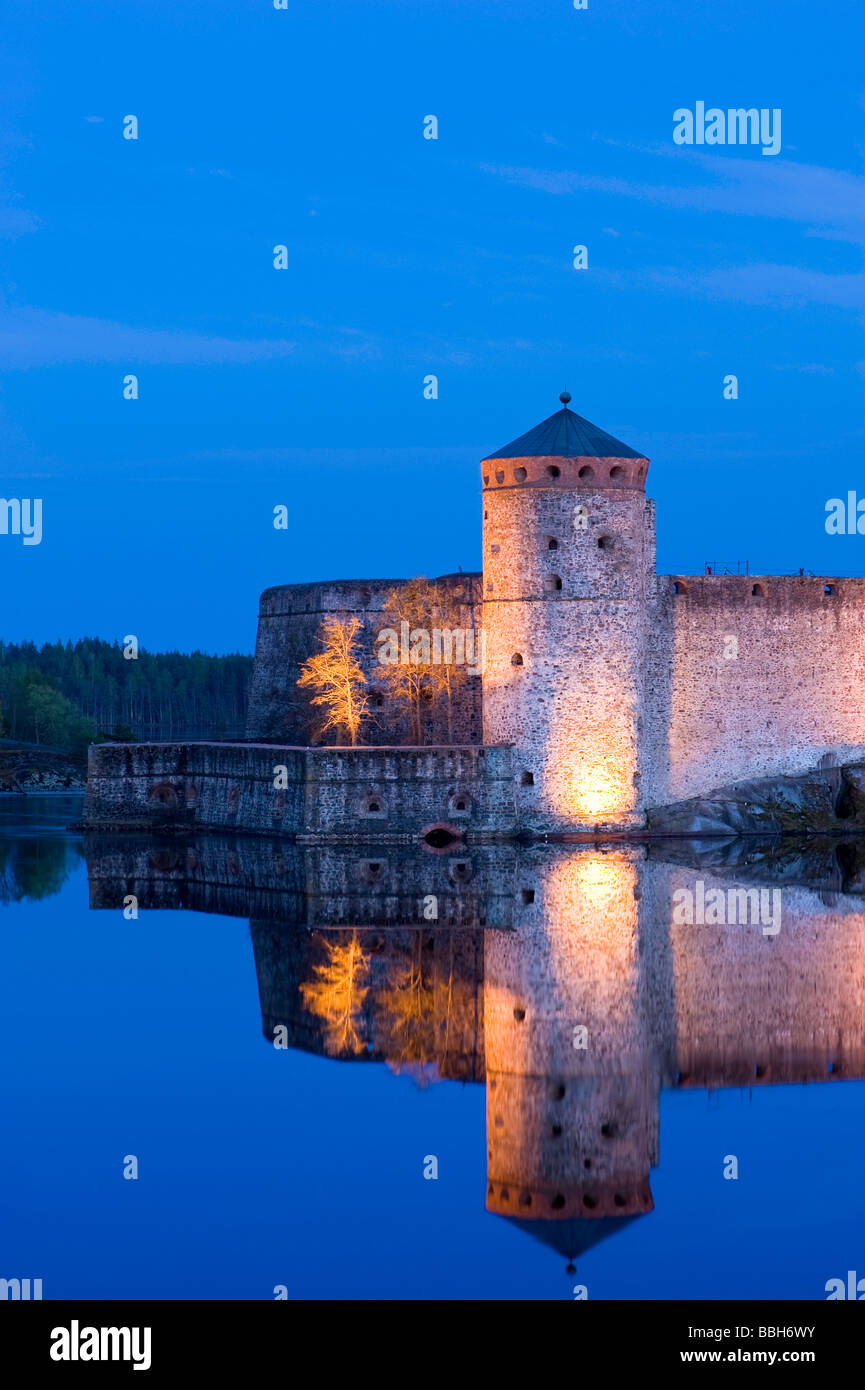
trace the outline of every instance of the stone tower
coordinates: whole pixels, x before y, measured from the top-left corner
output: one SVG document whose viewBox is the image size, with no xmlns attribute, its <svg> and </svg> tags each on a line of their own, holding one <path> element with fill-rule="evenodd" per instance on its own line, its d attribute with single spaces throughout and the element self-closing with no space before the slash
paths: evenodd
<svg viewBox="0 0 865 1390">
<path fill-rule="evenodd" d="M 483 618 L 487 651 L 482 693 L 484 743 L 515 743 L 518 752 L 515 766 L 520 823 L 534 831 L 630 827 L 642 824 L 640 793 L 647 588 L 654 569 L 654 513 L 643 492 L 649 460 L 568 409 L 569 395 L 562 393 L 563 408 L 523 436 L 483 460 Z"/>
<path fill-rule="evenodd" d="M 518 877 L 522 900 L 513 932 L 487 932 L 484 951 L 484 1028 L 487 1089 L 488 1210 L 517 1221 L 523 1229 L 572 1259 L 654 1206 L 648 1176 L 658 1161 L 658 1018 L 669 1024 L 672 1008 L 669 989 L 658 988 L 658 954 L 642 899 L 641 854 L 632 848 L 598 854 L 581 848 L 559 853 L 548 849 L 521 853 Z"/>
</svg>

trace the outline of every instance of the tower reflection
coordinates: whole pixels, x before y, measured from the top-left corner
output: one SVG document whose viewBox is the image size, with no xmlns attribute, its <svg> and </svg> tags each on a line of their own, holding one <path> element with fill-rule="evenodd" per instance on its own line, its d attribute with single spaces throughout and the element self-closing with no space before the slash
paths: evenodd
<svg viewBox="0 0 865 1390">
<path fill-rule="evenodd" d="M 296 847 L 269 840 L 207 836 L 165 840 L 143 836 L 87 837 L 91 907 L 119 909 L 132 893 L 141 908 L 184 909 L 249 917 L 265 1040 L 347 1062 L 383 1062 L 426 1085 L 439 1080 L 486 1083 L 487 1208 L 571 1260 L 654 1208 L 649 1175 L 659 1161 L 659 1094 L 664 1088 L 741 1086 L 865 1077 L 865 846 L 810 851 L 709 846 L 577 848 L 474 846 L 436 855 L 420 847 Z M 677 925 L 672 907 L 682 889 L 701 892 L 780 884 L 780 929 L 765 935 L 759 923 Z"/>
</svg>

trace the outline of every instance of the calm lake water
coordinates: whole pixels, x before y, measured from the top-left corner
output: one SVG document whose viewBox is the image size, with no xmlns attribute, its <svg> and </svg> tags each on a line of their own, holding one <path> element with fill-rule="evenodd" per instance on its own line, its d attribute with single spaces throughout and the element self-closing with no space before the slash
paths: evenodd
<svg viewBox="0 0 865 1390">
<path fill-rule="evenodd" d="M 42 1278 L 44 1298 L 272 1299 L 279 1285 L 293 1298 L 566 1298 L 584 1284 L 590 1299 L 677 1298 L 824 1299 L 827 1279 L 865 1272 L 865 903 L 861 846 L 820 846 L 806 863 L 795 846 L 775 858 L 719 844 L 616 848 L 303 848 L 247 837 L 90 837 L 65 829 L 81 817 L 80 797 L 0 798 L 0 985 L 3 1070 L 0 1178 L 2 1277 Z M 123 1177 L 135 1156 L 138 1179 Z"/>
</svg>

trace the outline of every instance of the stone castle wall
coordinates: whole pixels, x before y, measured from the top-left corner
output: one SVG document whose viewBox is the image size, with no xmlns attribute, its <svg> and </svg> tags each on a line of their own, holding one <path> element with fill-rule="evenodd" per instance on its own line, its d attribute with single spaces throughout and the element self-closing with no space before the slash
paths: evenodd
<svg viewBox="0 0 865 1390">
<path fill-rule="evenodd" d="M 302 662 L 319 649 L 318 636 L 323 619 L 330 615 L 344 620 L 355 616 L 364 626 L 357 657 L 369 683 L 372 721 L 364 736 L 371 745 L 406 742 L 405 717 L 394 711 L 382 681 L 376 638 L 389 624 L 384 608 L 386 594 L 407 580 L 366 580 L 362 581 L 331 581 L 273 587 L 262 593 L 246 734 L 249 739 L 304 744 L 311 742 L 311 720 L 307 693 L 296 686 Z M 477 676 L 468 678 L 454 693 L 451 740 L 443 717 L 430 712 L 424 714 L 424 742 L 481 743 L 481 679 Z M 481 575 L 461 574 L 443 576 L 437 582 L 446 588 L 454 603 L 452 627 L 470 630 L 480 627 Z"/>
<path fill-rule="evenodd" d="M 855 760 L 865 746 L 865 579 L 801 576 L 657 576 L 649 605 L 645 716 L 647 739 L 642 795 L 644 806 L 661 805 L 743 780 L 804 772 L 825 760 Z"/>
<path fill-rule="evenodd" d="M 641 494 L 620 489 L 607 493 L 503 487 L 485 501 L 486 601 L 477 574 L 445 577 L 459 605 L 459 626 L 485 632 L 487 665 L 483 681 L 488 741 L 517 743 L 514 768 L 519 823 L 603 821 L 602 808 L 585 816 L 575 806 L 581 796 L 603 800 L 605 771 L 638 783 L 635 800 L 639 810 L 674 802 L 747 779 L 801 773 L 825 761 L 855 760 L 865 747 L 865 607 L 865 578 L 654 575 L 654 508 Z M 301 663 L 315 648 L 324 615 L 357 616 L 364 622 L 363 659 L 376 701 L 376 637 L 383 627 L 382 598 L 394 581 L 283 586 L 263 593 L 247 735 L 263 739 L 268 729 L 284 729 L 285 741 L 305 738 L 307 707 L 295 684 Z M 457 692 L 453 742 L 473 745 L 481 741 L 481 679 L 474 677 Z M 387 695 L 369 735 L 382 745 L 406 740 L 406 726 L 386 710 Z M 589 509 L 589 529 L 583 537 L 572 532 L 573 507 L 582 499 Z M 446 741 L 440 722 L 427 718 L 429 743 Z M 347 785 L 339 795 L 343 829 L 350 815 Z M 598 550 L 600 533 L 612 534 L 614 549 Z M 563 589 L 552 595 L 546 587 L 551 575 L 560 577 Z"/>
<path fill-rule="evenodd" d="M 90 746 L 84 820 L 88 826 L 208 827 L 287 835 L 313 840 L 404 842 L 415 838 L 428 827 L 445 824 L 467 835 L 499 836 L 514 833 L 515 822 L 510 748 L 409 747 L 306 749 L 257 744 L 105 744 Z"/>
</svg>

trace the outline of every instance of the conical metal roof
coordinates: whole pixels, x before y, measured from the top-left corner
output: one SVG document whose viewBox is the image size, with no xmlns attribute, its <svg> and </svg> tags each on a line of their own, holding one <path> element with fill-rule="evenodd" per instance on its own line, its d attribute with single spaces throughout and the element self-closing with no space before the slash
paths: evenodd
<svg viewBox="0 0 865 1390">
<path fill-rule="evenodd" d="M 573 458 L 577 457 L 620 458 L 642 458 L 646 457 L 569 409 L 565 406 L 529 431 L 494 453 L 486 456 L 490 459 L 545 457 Z"/>
</svg>

